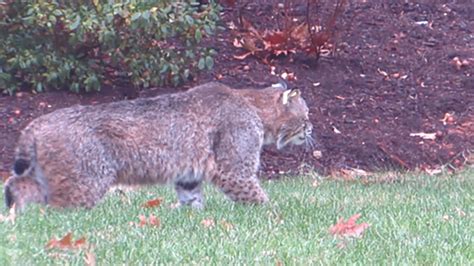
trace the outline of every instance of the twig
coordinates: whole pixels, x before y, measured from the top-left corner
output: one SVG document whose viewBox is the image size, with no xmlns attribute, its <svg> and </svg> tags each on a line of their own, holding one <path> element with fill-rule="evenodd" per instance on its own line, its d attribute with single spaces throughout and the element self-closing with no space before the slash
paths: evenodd
<svg viewBox="0 0 474 266">
<path fill-rule="evenodd" d="M 407 169 L 411 168 L 402 160 L 396 155 L 395 154 L 391 154 L 388 150 L 383 143 L 378 143 L 378 147 L 387 155 L 391 158 L 390 159 L 398 163 L 398 164 L 406 169 Z"/>
</svg>

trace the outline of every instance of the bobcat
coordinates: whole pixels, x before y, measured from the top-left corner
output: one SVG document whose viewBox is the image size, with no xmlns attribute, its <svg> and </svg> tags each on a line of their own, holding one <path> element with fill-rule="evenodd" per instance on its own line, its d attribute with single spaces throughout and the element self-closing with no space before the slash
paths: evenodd
<svg viewBox="0 0 474 266">
<path fill-rule="evenodd" d="M 288 90 L 282 86 L 273 86 L 262 89 L 233 89 L 218 82 L 210 82 L 183 92 L 148 98 L 142 98 L 90 106 L 75 106 L 57 110 L 33 120 L 21 133 L 16 149 L 12 175 L 5 184 L 4 193 L 7 207 L 16 206 L 19 210 L 29 203 L 47 204 L 56 207 L 82 207 L 91 208 L 97 204 L 112 185 L 140 185 L 162 183 L 173 183 L 180 204 L 200 208 L 204 206 L 201 185 L 204 180 L 210 181 L 234 201 L 250 203 L 263 203 L 269 200 L 259 184 L 257 174 L 262 146 L 274 143 L 279 150 L 288 144 L 312 144 L 312 126 L 308 118 L 308 108 L 298 89 Z"/>
</svg>

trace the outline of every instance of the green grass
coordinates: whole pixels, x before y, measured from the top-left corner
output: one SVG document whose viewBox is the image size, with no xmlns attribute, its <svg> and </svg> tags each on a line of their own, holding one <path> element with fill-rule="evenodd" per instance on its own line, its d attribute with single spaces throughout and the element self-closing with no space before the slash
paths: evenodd
<svg viewBox="0 0 474 266">
<path fill-rule="evenodd" d="M 248 206 L 232 203 L 210 186 L 206 186 L 207 208 L 202 211 L 195 211 L 187 208 L 171 210 L 170 206 L 175 200 L 174 193 L 170 187 L 156 186 L 124 194 L 113 192 L 97 207 L 91 211 L 79 210 L 60 211 L 36 206 L 29 207 L 25 213 L 17 217 L 15 223 L 0 222 L 0 265 L 25 265 L 64 264 L 83 265 L 86 250 L 95 254 L 98 265 L 150 264 L 249 265 L 259 264 L 270 265 L 281 263 L 288 265 L 329 264 L 350 264 L 367 265 L 377 264 L 474 265 L 473 220 L 474 171 L 471 169 L 455 176 L 447 175 L 440 177 L 405 175 L 400 182 L 389 184 L 376 183 L 367 185 L 357 182 L 343 182 L 324 180 L 316 187 L 312 186 L 313 180 L 309 178 L 290 178 L 281 181 L 267 182 L 263 184 L 273 203 L 266 206 Z M 371 225 L 360 239 L 341 240 L 329 234 L 327 229 L 341 217 L 347 218 L 356 213 L 361 213 L 360 222 L 366 222 Z M 75 239 L 85 236 L 89 245 L 89 249 L 69 250 L 46 249 L 45 244 L 53 237 L 61 237 L 71 230 Z M 138 222 L 139 214 L 153 214 L 161 219 L 161 227 L 140 227 L 129 223 Z M 159 196 L 165 199 L 160 208 L 144 209 L 140 204 Z M 215 227 L 207 228 L 200 223 L 206 219 L 215 219 Z M 221 224 L 223 220 L 234 226 L 228 229 Z M 343 240 L 345 247 L 339 247 Z"/>
</svg>

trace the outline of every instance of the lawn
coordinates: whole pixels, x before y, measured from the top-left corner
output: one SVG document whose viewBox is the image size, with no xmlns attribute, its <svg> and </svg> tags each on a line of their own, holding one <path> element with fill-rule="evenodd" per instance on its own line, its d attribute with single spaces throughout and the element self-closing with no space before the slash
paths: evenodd
<svg viewBox="0 0 474 266">
<path fill-rule="evenodd" d="M 134 264 L 188 264 L 211 265 L 241 264 L 288 265 L 329 264 L 415 264 L 474 265 L 474 227 L 473 220 L 474 170 L 470 169 L 455 175 L 434 176 L 405 174 L 395 183 L 338 181 L 323 179 L 316 183 L 314 177 L 287 178 L 280 181 L 268 181 L 263 184 L 273 203 L 265 206 L 246 206 L 232 203 L 210 186 L 206 186 L 207 207 L 202 212 L 186 208 L 173 209 L 174 193 L 169 187 L 155 187 L 125 192 L 114 191 L 94 210 L 73 210 L 61 211 L 35 206 L 29 207 L 25 213 L 16 217 L 14 224 L 9 221 L 0 222 L 0 264 L 5 265 L 69 264 L 82 265 L 95 259 L 98 265 Z M 358 222 L 365 222 L 371 225 L 359 238 L 343 238 L 331 235 L 328 229 L 341 217 L 348 218 L 357 213 L 362 214 Z M 86 244 L 74 249 L 45 248 L 51 238 L 60 238 L 72 231 L 74 241 L 85 236 Z M 139 225 L 139 215 L 152 215 L 159 219 L 160 225 Z M 141 204 L 160 196 L 164 199 L 159 207 L 145 208 Z"/>
</svg>

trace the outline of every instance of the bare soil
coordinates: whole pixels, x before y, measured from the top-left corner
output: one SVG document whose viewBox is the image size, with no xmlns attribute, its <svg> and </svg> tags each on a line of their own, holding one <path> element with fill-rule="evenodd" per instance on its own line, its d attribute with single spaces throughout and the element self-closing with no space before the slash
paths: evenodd
<svg viewBox="0 0 474 266">
<path fill-rule="evenodd" d="M 77 104 L 94 104 L 138 97 L 146 97 L 181 90 L 212 80 L 217 80 L 237 88 L 252 86 L 261 87 L 274 83 L 282 73 L 293 73 L 296 79 L 288 82 L 290 86 L 300 88 L 310 108 L 317 146 L 313 149 L 293 148 L 278 152 L 272 147 L 265 148 L 262 166 L 265 178 L 310 169 L 326 174 L 338 169 L 355 168 L 372 171 L 398 169 L 435 169 L 447 164 L 453 169 L 460 167 L 473 158 L 474 142 L 474 7 L 471 1 L 416 1 L 400 1 L 352 1 L 337 21 L 337 49 L 333 54 L 318 58 L 301 53 L 275 57 L 268 61 L 252 56 L 239 60 L 233 56 L 244 54 L 244 50 L 234 47 L 232 31 L 228 29 L 229 21 L 237 22 L 238 13 L 235 8 L 226 7 L 223 13 L 223 26 L 227 28 L 205 44 L 219 51 L 213 71 L 199 74 L 191 81 L 178 89 L 168 88 L 157 88 L 141 90 L 124 85 L 104 88 L 100 93 L 76 94 L 65 91 L 54 91 L 38 94 L 23 91 L 14 96 L 0 96 L 0 128 L 2 135 L 0 142 L 0 172 L 9 170 L 12 163 L 14 146 L 20 130 L 32 119 L 56 109 Z M 257 28 L 275 28 L 278 9 L 273 5 L 264 3 L 276 1 L 259 1 L 265 4 L 249 4 L 241 14 Z M 320 10 L 320 16 L 331 14 L 331 6 Z M 303 3 L 294 7 L 296 11 L 306 8 Z"/>
</svg>

